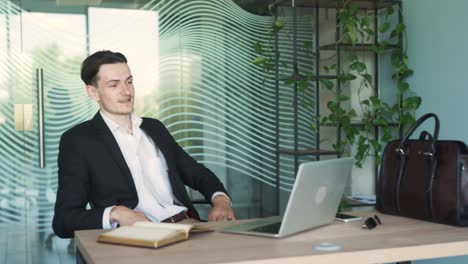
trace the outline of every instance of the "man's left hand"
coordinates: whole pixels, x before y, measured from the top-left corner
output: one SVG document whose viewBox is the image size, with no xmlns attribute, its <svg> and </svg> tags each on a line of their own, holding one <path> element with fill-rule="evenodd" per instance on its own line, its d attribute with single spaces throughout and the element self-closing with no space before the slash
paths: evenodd
<svg viewBox="0 0 468 264">
<path fill-rule="evenodd" d="M 212 200 L 213 206 L 208 217 L 209 222 L 210 221 L 225 221 L 236 220 L 234 213 L 231 207 L 231 202 L 229 198 L 227 196 L 223 195 L 218 195 Z"/>
</svg>

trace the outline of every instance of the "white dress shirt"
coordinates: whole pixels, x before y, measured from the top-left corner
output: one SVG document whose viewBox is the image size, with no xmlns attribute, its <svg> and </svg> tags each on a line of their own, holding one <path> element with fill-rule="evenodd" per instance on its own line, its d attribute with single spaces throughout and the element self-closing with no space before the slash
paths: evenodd
<svg viewBox="0 0 468 264">
<path fill-rule="evenodd" d="M 167 164 L 163 154 L 150 138 L 140 127 L 143 119 L 132 113 L 130 116 L 133 134 L 130 134 L 125 128 L 120 126 L 102 112 L 100 112 L 103 119 L 111 131 L 117 142 L 133 177 L 139 201 L 138 204 L 134 210 L 145 214 L 152 221 L 159 222 L 183 211 L 187 211 L 186 207 L 173 204 L 175 199 L 169 180 Z M 110 212 L 114 206 L 106 208 L 103 215 L 103 228 L 115 228 L 118 222 L 110 223 Z M 216 192 L 211 199 L 218 195 L 227 195 L 221 192 Z"/>
</svg>

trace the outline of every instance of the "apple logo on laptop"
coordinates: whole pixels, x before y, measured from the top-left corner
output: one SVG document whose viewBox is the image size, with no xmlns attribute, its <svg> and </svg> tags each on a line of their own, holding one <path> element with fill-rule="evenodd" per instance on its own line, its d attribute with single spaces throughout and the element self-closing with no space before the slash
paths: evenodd
<svg viewBox="0 0 468 264">
<path fill-rule="evenodd" d="M 323 186 L 321 186 L 316 193 L 315 198 L 315 203 L 317 204 L 321 204 L 325 198 L 327 193 L 327 187 Z"/>
</svg>

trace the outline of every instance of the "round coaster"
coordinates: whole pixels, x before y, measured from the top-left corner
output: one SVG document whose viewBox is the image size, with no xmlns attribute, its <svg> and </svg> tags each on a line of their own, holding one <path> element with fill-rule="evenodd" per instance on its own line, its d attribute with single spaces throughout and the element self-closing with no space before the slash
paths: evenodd
<svg viewBox="0 0 468 264">
<path fill-rule="evenodd" d="M 315 247 L 316 250 L 325 251 L 334 251 L 342 249 L 340 248 L 342 247 L 338 245 L 333 243 L 327 242 L 323 242 L 316 246 Z"/>
</svg>

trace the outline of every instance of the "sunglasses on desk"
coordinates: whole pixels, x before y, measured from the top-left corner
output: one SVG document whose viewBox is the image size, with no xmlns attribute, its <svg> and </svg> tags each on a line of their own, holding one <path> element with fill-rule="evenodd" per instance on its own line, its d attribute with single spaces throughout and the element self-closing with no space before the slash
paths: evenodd
<svg viewBox="0 0 468 264">
<path fill-rule="evenodd" d="M 382 224 L 382 223 L 378 216 L 376 215 L 372 216 L 374 217 L 370 217 L 365 220 L 363 225 L 362 226 L 363 229 L 370 229 L 368 230 L 374 229 L 377 225 Z"/>
</svg>

